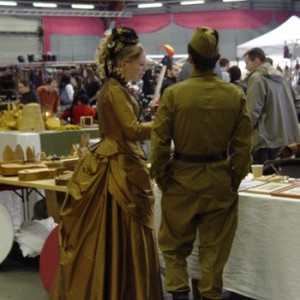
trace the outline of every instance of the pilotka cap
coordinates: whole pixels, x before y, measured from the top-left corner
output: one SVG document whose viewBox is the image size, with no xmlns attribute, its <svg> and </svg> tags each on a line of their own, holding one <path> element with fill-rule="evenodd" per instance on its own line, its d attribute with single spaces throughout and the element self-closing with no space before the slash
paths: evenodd
<svg viewBox="0 0 300 300">
<path fill-rule="evenodd" d="M 213 58 L 219 55 L 219 36 L 217 31 L 211 28 L 207 27 L 198 27 L 195 32 L 190 41 L 189 44 L 197 53 L 206 58 Z"/>
</svg>

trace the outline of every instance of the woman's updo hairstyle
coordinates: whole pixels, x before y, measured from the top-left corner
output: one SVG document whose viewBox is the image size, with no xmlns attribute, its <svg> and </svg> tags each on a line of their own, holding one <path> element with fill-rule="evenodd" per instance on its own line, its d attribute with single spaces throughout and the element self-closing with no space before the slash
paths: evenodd
<svg viewBox="0 0 300 300">
<path fill-rule="evenodd" d="M 101 77 L 107 77 L 114 76 L 118 75 L 118 71 L 117 64 L 121 60 L 131 61 L 136 58 L 144 51 L 142 46 L 139 42 L 139 38 L 134 30 L 126 27 L 118 27 L 113 29 L 110 33 L 106 34 L 105 38 L 101 41 L 98 47 L 98 51 L 97 60 L 99 71 Z"/>
</svg>

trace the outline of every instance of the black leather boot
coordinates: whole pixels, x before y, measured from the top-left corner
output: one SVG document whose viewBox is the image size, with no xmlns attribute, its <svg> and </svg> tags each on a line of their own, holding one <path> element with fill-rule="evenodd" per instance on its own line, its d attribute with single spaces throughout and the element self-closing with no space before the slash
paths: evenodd
<svg viewBox="0 0 300 300">
<path fill-rule="evenodd" d="M 198 286 L 199 280 L 197 279 L 192 278 L 191 280 L 192 288 L 193 300 L 201 300 L 202 298 L 200 292 L 198 290 Z"/>
<path fill-rule="evenodd" d="M 185 291 L 181 292 L 176 292 L 172 293 L 173 297 L 173 300 L 189 300 L 189 293 L 188 291 Z"/>
</svg>

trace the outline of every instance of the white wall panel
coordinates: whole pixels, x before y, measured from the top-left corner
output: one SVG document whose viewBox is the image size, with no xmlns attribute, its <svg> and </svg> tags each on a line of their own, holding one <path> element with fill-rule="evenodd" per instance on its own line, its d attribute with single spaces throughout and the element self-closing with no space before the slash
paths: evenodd
<svg viewBox="0 0 300 300">
<path fill-rule="evenodd" d="M 28 62 L 27 55 L 30 54 L 34 54 L 35 58 L 35 62 L 41 58 L 42 48 L 42 44 L 38 35 L 26 34 L 0 34 L 0 65 L 14 64 L 18 62 L 17 58 L 19 55 L 23 55 L 26 62 Z"/>
<path fill-rule="evenodd" d="M 0 32 L 28 32 L 37 33 L 41 23 L 40 19 L 31 19 L 23 17 L 9 16 L 0 16 Z"/>
<path fill-rule="evenodd" d="M 29 54 L 34 54 L 36 62 L 41 58 L 42 48 L 42 38 L 39 37 L 39 33 L 41 26 L 41 18 L 35 18 L 12 16 L 0 16 L 0 64 L 5 65 L 13 63 L 18 63 L 17 57 L 20 55 L 24 56 L 26 62 L 28 61 L 27 56 Z"/>
<path fill-rule="evenodd" d="M 98 47 L 99 42 L 101 37 L 92 35 L 51 35 L 51 46 L 52 54 L 56 54 L 59 61 L 86 61 L 84 60 L 90 61 L 95 59 L 95 55 Z"/>
</svg>

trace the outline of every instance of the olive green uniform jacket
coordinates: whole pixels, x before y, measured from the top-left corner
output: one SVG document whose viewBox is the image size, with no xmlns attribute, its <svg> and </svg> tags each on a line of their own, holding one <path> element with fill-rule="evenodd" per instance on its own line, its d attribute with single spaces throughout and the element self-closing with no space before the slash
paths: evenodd
<svg viewBox="0 0 300 300">
<path fill-rule="evenodd" d="M 158 109 L 152 129 L 151 140 L 151 173 L 162 190 L 166 189 L 171 179 L 186 190 L 204 193 L 211 196 L 230 192 L 231 188 L 230 178 L 232 174 L 237 175 L 240 179 L 247 175 L 250 169 L 251 162 L 252 134 L 252 124 L 246 106 L 245 96 L 241 90 L 232 84 L 223 81 L 214 76 L 213 71 L 202 73 L 194 71 L 189 79 L 174 85 L 166 89 Z M 230 144 L 233 153 L 228 160 L 206 164 L 200 163 L 185 163 L 171 159 L 171 141 L 173 141 L 177 152 L 192 155 L 214 155 L 228 150 Z"/>
</svg>

